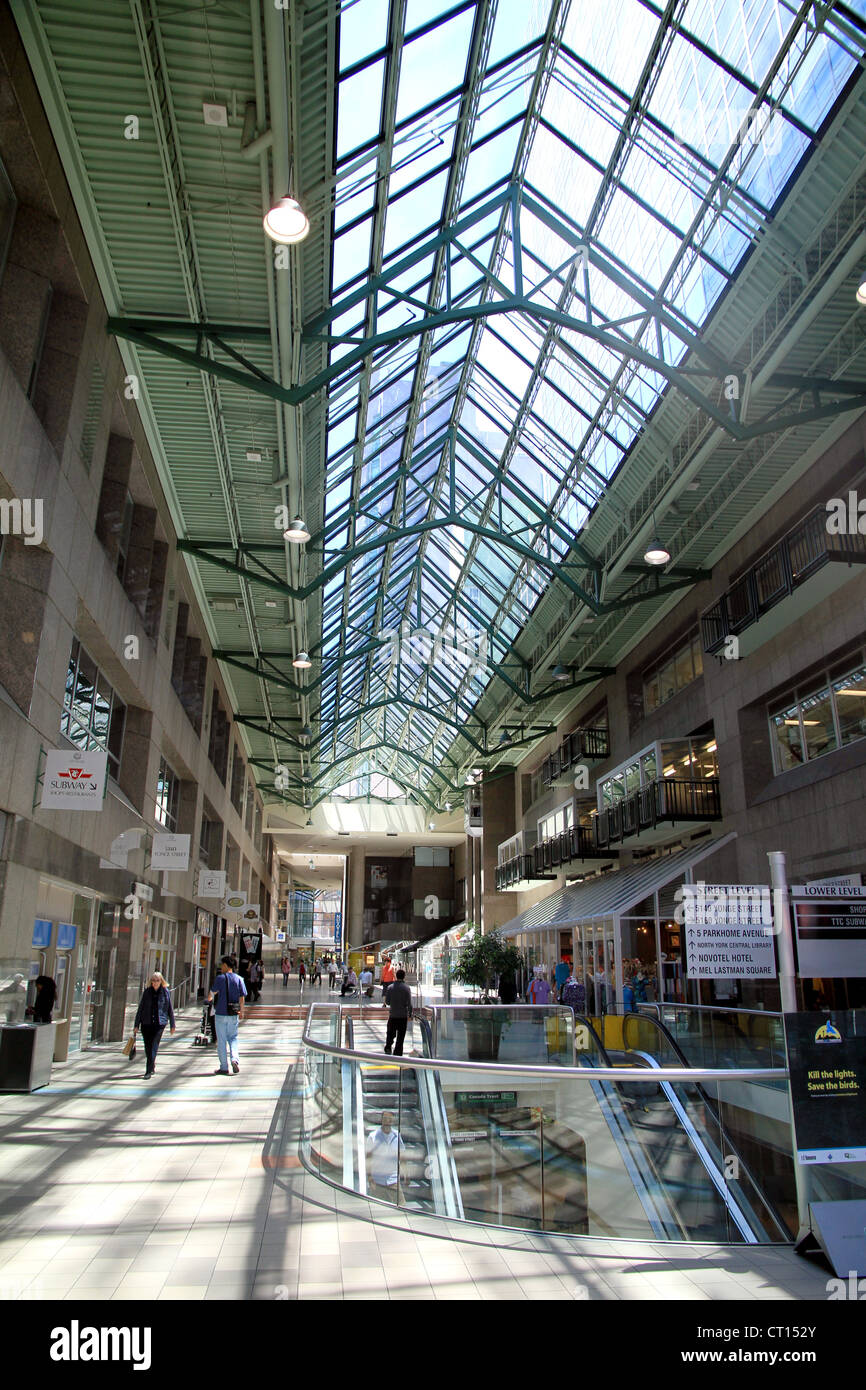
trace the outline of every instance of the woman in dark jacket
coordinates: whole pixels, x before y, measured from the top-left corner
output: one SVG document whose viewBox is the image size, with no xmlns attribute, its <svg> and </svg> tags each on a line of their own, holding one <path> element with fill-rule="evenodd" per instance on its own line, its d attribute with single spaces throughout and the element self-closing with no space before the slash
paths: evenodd
<svg viewBox="0 0 866 1390">
<path fill-rule="evenodd" d="M 33 1008 L 33 1021 L 40 1023 L 48 1023 L 52 1021 L 51 1015 L 56 999 L 56 984 L 52 976 L 40 975 L 35 979 L 36 997 Z"/>
<path fill-rule="evenodd" d="M 149 1079 L 155 1072 L 155 1061 L 162 1034 L 166 1025 L 170 1023 L 170 1031 L 173 1036 L 176 1030 L 174 1014 L 169 991 L 164 978 L 159 972 L 154 972 L 149 985 L 144 992 L 135 1017 L 134 1032 L 141 1031 L 145 1049 L 146 1063 L 145 1079 Z"/>
</svg>

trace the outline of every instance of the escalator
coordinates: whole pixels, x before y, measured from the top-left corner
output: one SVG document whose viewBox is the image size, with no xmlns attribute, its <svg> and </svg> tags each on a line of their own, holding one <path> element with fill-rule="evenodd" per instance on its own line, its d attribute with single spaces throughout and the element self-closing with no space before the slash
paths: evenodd
<svg viewBox="0 0 866 1390">
<path fill-rule="evenodd" d="M 774 1154 L 771 1164 L 753 1134 L 745 1143 L 730 1122 L 731 1113 L 718 1087 L 713 1091 L 698 1083 L 619 1083 L 618 1091 L 630 1105 L 630 1120 L 634 1132 L 654 1166 L 662 1175 L 675 1212 L 693 1238 L 739 1240 L 749 1243 L 789 1241 L 793 1232 L 789 1224 L 796 1214 L 792 1167 L 789 1200 L 785 1201 L 785 1182 L 774 1182 L 770 1168 L 778 1170 L 785 1153 Z M 661 1022 L 647 1015 L 628 1014 L 621 1018 L 623 1050 L 608 1050 L 613 1065 L 634 1064 L 648 1070 L 696 1065 Z M 762 1061 L 755 1057 L 751 1065 L 762 1066 Z M 697 1065 L 707 1065 L 703 1055 Z"/>
<path fill-rule="evenodd" d="M 430 1070 L 398 1067 L 384 1061 L 363 1063 L 356 1069 L 354 1103 L 352 1109 L 358 1157 L 359 1177 L 368 1191 L 370 1186 L 365 1173 L 366 1138 L 381 1125 L 383 1113 L 389 1112 L 402 1142 L 399 1159 L 400 1187 L 405 1200 L 421 1210 L 458 1218 L 463 1216 L 458 1183 L 450 1150 L 451 1141 L 438 1073 Z M 368 1020 L 346 1018 L 347 1045 L 353 1050 L 382 1051 L 385 1031 Z M 420 1031 L 423 1056 L 432 1057 L 432 1041 L 429 1023 L 423 1017 L 415 1019 Z"/>
</svg>

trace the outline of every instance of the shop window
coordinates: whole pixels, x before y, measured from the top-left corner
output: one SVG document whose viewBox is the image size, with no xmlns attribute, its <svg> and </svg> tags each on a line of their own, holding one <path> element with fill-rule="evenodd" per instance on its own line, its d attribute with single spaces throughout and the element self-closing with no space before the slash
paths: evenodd
<svg viewBox="0 0 866 1390">
<path fill-rule="evenodd" d="M 83 752 L 100 750 L 108 753 L 109 774 L 116 780 L 118 772 L 122 747 L 126 708 L 77 639 L 73 639 L 67 674 L 61 723 L 61 733 Z"/>
<path fill-rule="evenodd" d="M 177 832 L 178 810 L 180 795 L 180 780 L 165 760 L 161 758 L 159 768 L 155 808 L 155 820 L 169 832 Z"/>
</svg>

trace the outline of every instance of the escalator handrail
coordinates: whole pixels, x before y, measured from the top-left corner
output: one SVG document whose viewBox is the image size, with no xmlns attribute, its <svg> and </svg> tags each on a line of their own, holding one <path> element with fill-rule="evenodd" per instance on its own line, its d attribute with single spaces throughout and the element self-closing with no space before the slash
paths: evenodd
<svg viewBox="0 0 866 1390">
<path fill-rule="evenodd" d="M 764 1193 L 744 1160 L 728 1136 L 731 1151 L 737 1159 L 739 1165 L 755 1189 L 780 1233 L 787 1239 L 787 1231 L 784 1223 L 772 1204 Z M 648 1020 L 656 1027 L 685 1066 L 692 1066 L 672 1035 L 661 1021 L 653 1016 L 632 1013 L 624 1016 L 623 1031 L 624 1043 L 628 1018 L 639 1018 Z M 699 1080 L 695 1080 L 695 1087 L 720 1130 L 724 1132 L 725 1128 L 718 1108 L 718 1098 L 712 1095 Z M 634 1056 L 646 1056 L 640 1050 L 634 1049 Z M 659 1063 L 655 1059 L 654 1066 L 659 1067 Z"/>
<path fill-rule="evenodd" d="M 420 1070 L 415 1073 L 425 1133 L 425 1144 L 428 1155 L 435 1160 L 432 1166 L 432 1182 L 434 1194 L 438 1193 L 446 1215 L 455 1219 L 464 1219 L 464 1212 L 445 1101 L 438 1074 Z M 432 1057 L 432 1031 L 429 1020 L 419 1014 L 418 1018 L 424 1051 L 428 1058 Z"/>
<path fill-rule="evenodd" d="M 347 1118 L 344 1108 L 344 1126 L 348 1118 L 349 1135 L 354 1135 L 356 1141 L 357 1191 L 362 1195 L 366 1195 L 367 1189 L 366 1158 L 366 1138 L 364 1126 L 363 1077 L 360 1066 L 355 1067 L 353 1076 L 350 1062 L 344 1062 L 344 1067 L 348 1066 L 350 1074 L 348 1088 L 345 1083 L 347 1078 L 344 1070 L 343 1076 L 344 1084 L 343 1088 L 344 1096 L 348 1093 L 350 1097 L 349 1114 Z M 354 1030 L 352 1017 L 347 1013 L 345 1021 L 346 1025 L 346 1040 L 350 1050 L 354 1053 Z M 346 1132 L 344 1127 L 344 1147 L 346 1142 Z"/>
<path fill-rule="evenodd" d="M 756 1235 L 733 1195 L 728 1184 L 720 1171 L 670 1082 L 662 1081 L 660 1086 L 719 1195 L 746 1243 L 753 1244 L 759 1243 Z M 663 1071 L 658 1061 L 651 1054 L 635 1050 L 634 1055 L 641 1058 L 650 1069 Z"/>
</svg>

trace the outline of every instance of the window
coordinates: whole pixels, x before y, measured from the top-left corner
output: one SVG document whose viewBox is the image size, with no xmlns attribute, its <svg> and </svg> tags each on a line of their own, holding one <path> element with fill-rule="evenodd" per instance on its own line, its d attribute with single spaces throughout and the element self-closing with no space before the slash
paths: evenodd
<svg viewBox="0 0 866 1390">
<path fill-rule="evenodd" d="M 770 707 L 769 716 L 775 773 L 779 774 L 851 743 L 866 736 L 866 663 L 860 662 L 853 665 L 835 667 L 808 687 L 795 689 L 787 698 Z"/>
<path fill-rule="evenodd" d="M 693 681 L 703 674 L 703 652 L 698 634 L 694 634 L 672 653 L 669 653 L 644 676 L 644 713 L 649 715 Z"/>
<path fill-rule="evenodd" d="M 242 755 L 239 748 L 235 745 L 232 765 L 230 798 L 233 806 L 238 814 L 242 816 L 245 776 L 245 770 Z"/>
<path fill-rule="evenodd" d="M 175 832 L 177 828 L 180 790 L 180 780 L 164 759 L 160 759 L 155 808 L 155 820 L 170 832 Z"/>
<path fill-rule="evenodd" d="M 116 564 L 116 574 L 121 583 L 125 581 L 134 510 L 134 501 L 128 490 L 124 497 L 121 521 L 118 536 L 118 546 Z"/>
<path fill-rule="evenodd" d="M 222 828 L 221 823 L 215 815 L 203 810 L 200 829 L 199 846 L 200 856 L 203 863 L 210 868 L 216 868 L 220 862 L 222 846 Z"/>
<path fill-rule="evenodd" d="M 108 769 L 111 776 L 117 780 L 122 746 L 126 707 L 77 640 L 73 639 L 67 675 L 61 722 L 61 733 L 83 752 L 100 750 L 108 752 Z"/>
<path fill-rule="evenodd" d="M 414 852 L 414 864 L 418 867 L 450 867 L 450 849 L 441 847 L 416 846 Z"/>
<path fill-rule="evenodd" d="M 547 816 L 538 821 L 538 842 L 549 839 L 572 828 L 574 822 L 573 817 L 573 803 L 570 801 Z"/>
</svg>

